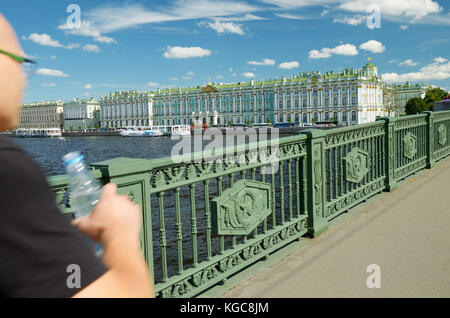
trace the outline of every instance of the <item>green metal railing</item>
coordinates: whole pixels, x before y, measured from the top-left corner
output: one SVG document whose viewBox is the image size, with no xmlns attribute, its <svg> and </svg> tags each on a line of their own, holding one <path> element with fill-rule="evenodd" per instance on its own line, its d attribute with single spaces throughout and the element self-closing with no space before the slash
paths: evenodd
<svg viewBox="0 0 450 318">
<path fill-rule="evenodd" d="M 329 221 L 359 203 L 380 192 L 394 189 L 398 181 L 425 167 L 430 168 L 439 160 L 450 154 L 450 111 L 446 111 L 394 118 L 381 118 L 373 123 L 325 131 L 309 129 L 292 136 L 255 144 L 248 144 L 226 149 L 216 150 L 214 154 L 198 153 L 183 156 L 177 160 L 169 158 L 151 160 L 118 158 L 91 165 L 95 174 L 103 183 L 112 182 L 118 184 L 118 192 L 126 195 L 141 206 L 143 215 L 143 229 L 141 235 L 142 249 L 152 275 L 158 297 L 192 297 L 217 284 L 224 282 L 227 278 L 306 234 L 317 236 L 328 228 Z M 71 213 L 70 198 L 67 193 L 68 178 L 64 176 L 49 177 L 49 182 L 55 194 L 57 203 L 63 213 Z"/>
</svg>

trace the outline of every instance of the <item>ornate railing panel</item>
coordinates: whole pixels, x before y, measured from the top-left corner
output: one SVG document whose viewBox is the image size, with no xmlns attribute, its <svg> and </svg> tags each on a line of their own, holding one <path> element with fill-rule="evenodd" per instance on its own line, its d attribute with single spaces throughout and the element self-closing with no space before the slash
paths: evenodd
<svg viewBox="0 0 450 318">
<path fill-rule="evenodd" d="M 150 172 L 151 178 L 151 209 L 158 212 L 153 221 L 154 227 L 154 261 L 153 265 L 157 292 L 161 297 L 187 297 L 192 296 L 221 281 L 242 268 L 266 256 L 272 251 L 281 247 L 306 233 L 306 149 L 305 136 L 295 136 L 281 139 L 274 145 L 239 147 L 220 156 L 199 158 L 181 163 L 155 162 Z M 215 227 L 218 223 L 225 225 L 220 231 Z"/>
<path fill-rule="evenodd" d="M 333 218 L 371 196 L 384 190 L 385 168 L 385 151 L 384 147 L 385 141 L 385 126 L 384 122 L 376 122 L 368 124 L 355 126 L 329 131 L 325 139 L 326 176 L 326 201 L 325 216 L 329 219 Z"/>
<path fill-rule="evenodd" d="M 433 119 L 433 127 L 432 131 L 433 135 L 433 161 L 436 161 L 450 154 L 450 111 L 443 111 L 441 112 L 436 112 L 432 113 Z"/>
<path fill-rule="evenodd" d="M 394 179 L 398 181 L 415 172 L 427 166 L 427 128 L 427 114 L 421 114 L 417 115 L 400 117 L 394 120 L 394 158 Z"/>
</svg>

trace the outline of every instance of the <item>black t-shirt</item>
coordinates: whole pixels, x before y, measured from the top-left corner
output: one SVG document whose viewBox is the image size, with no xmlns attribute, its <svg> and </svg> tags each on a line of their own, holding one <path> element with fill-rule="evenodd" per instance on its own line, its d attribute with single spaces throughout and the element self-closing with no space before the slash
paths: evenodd
<svg viewBox="0 0 450 318">
<path fill-rule="evenodd" d="M 86 241 L 86 236 L 82 235 L 70 222 L 70 218 L 60 212 L 56 205 L 55 198 L 46 180 L 34 162 L 17 146 L 8 138 L 0 137 L 0 296 L 7 297 L 71 297 L 105 273 L 107 269 L 103 264 L 93 253 Z M 81 284 L 81 288 L 75 288 L 78 280 Z"/>
</svg>

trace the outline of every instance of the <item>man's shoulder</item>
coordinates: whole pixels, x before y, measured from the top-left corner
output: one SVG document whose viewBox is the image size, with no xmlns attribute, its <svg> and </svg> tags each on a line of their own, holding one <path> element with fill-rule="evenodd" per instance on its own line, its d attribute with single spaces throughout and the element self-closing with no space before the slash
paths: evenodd
<svg viewBox="0 0 450 318">
<path fill-rule="evenodd" d="M 1 175 L 8 175 L 13 172 L 18 177 L 22 176 L 29 177 L 41 177 L 41 173 L 39 169 L 30 157 L 15 143 L 8 138 L 10 137 L 0 137 L 0 167 Z"/>
</svg>

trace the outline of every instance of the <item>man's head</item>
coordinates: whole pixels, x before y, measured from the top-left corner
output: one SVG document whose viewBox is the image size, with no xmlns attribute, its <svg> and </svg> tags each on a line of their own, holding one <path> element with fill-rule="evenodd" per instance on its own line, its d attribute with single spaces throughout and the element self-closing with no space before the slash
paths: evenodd
<svg viewBox="0 0 450 318">
<path fill-rule="evenodd" d="M 25 85 L 25 75 L 23 69 L 19 63 L 7 55 L 0 54 L 0 131 L 4 131 L 13 129 L 19 124 L 20 110 L 20 106 Z M 23 56 L 24 54 L 13 29 L 6 19 L 0 13 L 0 49 L 19 56 Z"/>
</svg>

